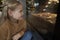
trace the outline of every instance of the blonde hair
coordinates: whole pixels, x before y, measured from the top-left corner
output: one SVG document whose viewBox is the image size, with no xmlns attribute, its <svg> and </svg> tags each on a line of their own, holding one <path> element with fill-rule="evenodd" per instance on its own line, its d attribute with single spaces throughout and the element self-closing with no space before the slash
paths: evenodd
<svg viewBox="0 0 60 40">
<path fill-rule="evenodd" d="M 6 16 L 7 18 L 9 8 L 11 10 L 15 10 L 18 5 L 22 5 L 23 4 L 19 1 L 15 0 L 4 0 L 3 3 L 3 5 L 5 5 L 2 10 L 2 12 L 5 18 Z"/>
<path fill-rule="evenodd" d="M 18 1 L 11 2 L 11 0 L 10 1 L 10 3 L 8 5 L 7 3 L 8 9 L 15 10 L 15 8 L 19 5 L 23 6 L 22 5 L 22 3 Z"/>
</svg>

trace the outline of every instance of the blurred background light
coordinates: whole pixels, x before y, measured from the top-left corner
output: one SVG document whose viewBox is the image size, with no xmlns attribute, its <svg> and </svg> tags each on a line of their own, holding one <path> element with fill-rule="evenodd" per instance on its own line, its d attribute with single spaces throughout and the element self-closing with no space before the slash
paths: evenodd
<svg viewBox="0 0 60 40">
<path fill-rule="evenodd" d="M 43 11 L 46 11 L 46 9 L 43 9 Z"/>
<path fill-rule="evenodd" d="M 0 18 L 2 14 L 2 13 L 0 10 Z"/>
<path fill-rule="evenodd" d="M 48 3 L 49 4 L 51 4 L 50 0 Z"/>
<path fill-rule="evenodd" d="M 48 6 L 49 5 L 44 6 L 47 8 Z"/>
<path fill-rule="evenodd" d="M 39 3 L 34 3 L 34 5 L 35 7 L 39 5 Z"/>
<path fill-rule="evenodd" d="M 50 0 L 48 1 L 59 3 L 59 0 Z"/>
</svg>

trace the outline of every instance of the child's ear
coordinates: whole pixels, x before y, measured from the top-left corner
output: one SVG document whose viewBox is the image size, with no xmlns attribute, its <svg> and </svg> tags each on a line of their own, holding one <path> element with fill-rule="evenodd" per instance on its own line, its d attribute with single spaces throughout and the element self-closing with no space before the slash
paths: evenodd
<svg viewBox="0 0 60 40">
<path fill-rule="evenodd" d="M 8 12 L 9 15 L 12 16 L 12 10 L 9 9 Z"/>
</svg>

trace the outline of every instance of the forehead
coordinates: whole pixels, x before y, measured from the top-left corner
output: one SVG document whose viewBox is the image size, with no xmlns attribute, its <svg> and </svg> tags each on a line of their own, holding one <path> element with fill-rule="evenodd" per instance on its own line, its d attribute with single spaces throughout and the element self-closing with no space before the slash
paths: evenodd
<svg viewBox="0 0 60 40">
<path fill-rule="evenodd" d="M 22 10 L 23 8 L 23 6 L 21 4 L 17 6 L 15 10 Z"/>
</svg>

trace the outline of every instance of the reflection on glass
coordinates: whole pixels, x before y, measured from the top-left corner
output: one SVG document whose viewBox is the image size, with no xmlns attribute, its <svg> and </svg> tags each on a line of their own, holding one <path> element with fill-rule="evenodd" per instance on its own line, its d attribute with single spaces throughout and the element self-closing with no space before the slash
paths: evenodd
<svg viewBox="0 0 60 40">
<path fill-rule="evenodd" d="M 51 22 L 49 23 L 55 24 L 56 20 L 57 14 L 53 13 L 47 13 L 49 12 L 44 13 L 46 12 L 42 13 L 34 14 L 31 15 L 37 16 L 42 18 L 46 21 Z"/>
<path fill-rule="evenodd" d="M 42 36 L 47 39 L 50 40 L 51 39 L 52 40 L 54 28 L 55 26 L 57 14 L 57 9 L 59 1 L 57 0 L 43 0 L 45 1 L 41 0 L 34 0 L 33 2 L 33 6 L 31 3 L 31 5 L 29 5 L 33 7 L 30 7 L 30 13 L 27 14 L 31 14 L 30 18 L 32 16 L 33 19 L 29 20 L 31 19 L 27 19 L 32 23 L 30 24 L 33 24 L 36 29 L 45 36 Z M 39 5 L 35 4 L 34 3 L 39 3 Z M 33 9 L 34 7 L 34 11 Z M 45 33 L 46 35 L 44 35 Z M 37 5 L 37 6 L 36 7 L 36 5 Z M 31 10 L 32 10 L 32 11 L 31 12 Z M 35 12 L 32 12 L 33 11 Z M 46 37 L 47 35 L 47 38 Z"/>
</svg>

